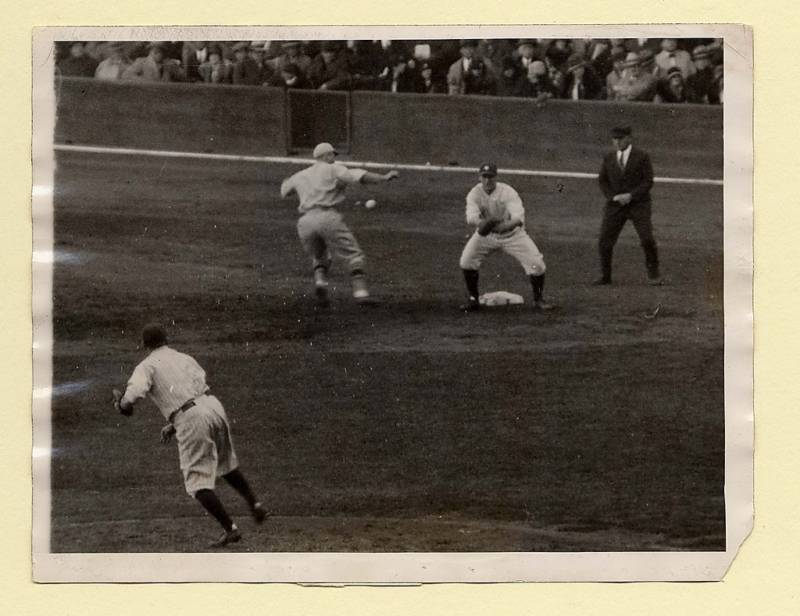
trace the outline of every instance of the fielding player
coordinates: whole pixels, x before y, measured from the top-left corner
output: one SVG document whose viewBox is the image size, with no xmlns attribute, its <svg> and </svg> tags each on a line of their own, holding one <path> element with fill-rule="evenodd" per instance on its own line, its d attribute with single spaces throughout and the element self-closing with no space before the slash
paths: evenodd
<svg viewBox="0 0 800 616">
<path fill-rule="evenodd" d="M 496 250 L 502 250 L 516 259 L 522 266 L 532 285 L 535 309 L 549 310 L 554 307 L 543 299 L 545 272 L 545 263 L 542 255 L 524 228 L 524 208 L 519 194 L 510 185 L 497 181 L 497 166 L 489 162 L 479 168 L 480 182 L 468 194 L 466 200 L 466 219 L 468 224 L 476 227 L 475 233 L 471 236 L 463 250 L 460 262 L 469 296 L 468 303 L 461 308 L 470 312 L 480 308 L 478 284 L 480 267 L 485 257 Z"/>
<path fill-rule="evenodd" d="M 370 297 L 364 274 L 365 255 L 336 207 L 345 200 L 345 190 L 347 184 L 388 182 L 398 177 L 398 172 L 393 170 L 381 175 L 361 169 L 350 169 L 335 160 L 337 153 L 330 143 L 320 143 L 313 149 L 313 156 L 316 161 L 312 166 L 296 173 L 284 181 L 281 186 L 281 195 L 286 199 L 293 191 L 301 201 L 298 210 L 301 214 L 297 227 L 299 236 L 304 248 L 313 258 L 315 293 L 319 305 L 328 306 L 328 285 L 327 274 L 331 264 L 331 251 L 346 262 L 350 270 L 353 296 L 358 301 L 363 302 Z"/>
<path fill-rule="evenodd" d="M 147 397 L 156 405 L 169 423 L 161 430 L 161 442 L 165 444 L 176 434 L 180 463 L 186 489 L 222 526 L 225 532 L 208 547 L 221 547 L 242 540 L 240 531 L 229 516 L 214 490 L 217 477 L 222 477 L 246 500 L 257 523 L 261 524 L 268 515 L 238 468 L 238 460 L 231 440 L 230 429 L 224 408 L 216 397 L 209 394 L 204 371 L 194 359 L 167 346 L 167 337 L 164 328 L 157 324 L 149 324 L 142 331 L 142 342 L 151 353 L 135 368 L 123 396 L 119 390 L 113 390 L 115 409 L 125 416 L 132 416 L 135 402 Z"/>
</svg>

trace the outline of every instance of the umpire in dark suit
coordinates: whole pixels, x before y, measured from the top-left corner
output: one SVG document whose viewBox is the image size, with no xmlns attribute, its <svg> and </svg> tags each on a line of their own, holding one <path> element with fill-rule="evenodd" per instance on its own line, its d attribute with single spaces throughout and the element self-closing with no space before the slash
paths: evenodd
<svg viewBox="0 0 800 616">
<path fill-rule="evenodd" d="M 632 132 L 630 127 L 625 126 L 612 129 L 612 139 L 615 147 L 614 151 L 605 156 L 599 175 L 599 183 L 606 200 L 599 242 L 602 277 L 594 284 L 605 285 L 612 284 L 612 259 L 614 246 L 627 220 L 632 221 L 640 240 L 645 256 L 649 284 L 661 285 L 657 247 L 653 234 L 651 219 L 651 200 L 650 193 L 653 183 L 653 173 L 651 161 L 647 153 L 632 146 Z"/>
</svg>

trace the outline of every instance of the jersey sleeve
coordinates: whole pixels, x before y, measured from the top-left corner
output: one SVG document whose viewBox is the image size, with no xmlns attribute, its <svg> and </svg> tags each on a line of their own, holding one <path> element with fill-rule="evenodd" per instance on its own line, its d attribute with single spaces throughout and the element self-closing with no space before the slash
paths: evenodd
<svg viewBox="0 0 800 616">
<path fill-rule="evenodd" d="M 524 223 L 525 213 L 521 198 L 515 189 L 510 186 L 506 185 L 503 196 L 509 221 Z"/>
<path fill-rule="evenodd" d="M 477 197 L 476 187 L 474 187 L 468 194 L 466 198 L 466 223 L 473 226 L 479 226 L 482 220 L 480 208 Z"/>
<path fill-rule="evenodd" d="M 349 184 L 357 184 L 361 182 L 363 177 L 368 171 L 361 169 L 351 169 L 339 163 L 333 165 L 334 176 L 340 181 Z"/>
<path fill-rule="evenodd" d="M 281 185 L 280 192 L 282 198 L 286 198 L 295 190 L 294 181 L 294 175 L 284 180 Z"/>
<path fill-rule="evenodd" d="M 134 404 L 145 397 L 152 387 L 152 382 L 153 366 L 149 365 L 146 361 L 142 361 L 136 368 L 128 381 L 126 391 L 122 399 L 131 404 Z"/>
</svg>

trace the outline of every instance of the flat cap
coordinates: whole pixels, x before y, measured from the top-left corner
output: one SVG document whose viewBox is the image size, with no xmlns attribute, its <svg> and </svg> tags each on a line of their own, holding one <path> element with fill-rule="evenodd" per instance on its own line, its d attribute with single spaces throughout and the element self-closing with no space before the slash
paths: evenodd
<svg viewBox="0 0 800 616">
<path fill-rule="evenodd" d="M 326 142 L 322 142 L 315 147 L 313 151 L 313 157 L 318 158 L 326 154 L 330 153 L 339 154 L 330 143 Z"/>
</svg>

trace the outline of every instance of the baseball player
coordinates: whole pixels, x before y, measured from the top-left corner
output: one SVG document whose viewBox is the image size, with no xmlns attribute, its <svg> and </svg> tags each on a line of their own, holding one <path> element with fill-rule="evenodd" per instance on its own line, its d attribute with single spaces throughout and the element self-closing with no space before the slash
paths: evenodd
<svg viewBox="0 0 800 616">
<path fill-rule="evenodd" d="M 217 477 L 222 477 L 247 501 L 255 522 L 261 524 L 268 515 L 238 467 L 238 460 L 231 441 L 230 428 L 225 411 L 218 399 L 209 393 L 204 371 L 194 359 L 167 346 L 167 337 L 164 328 L 157 324 L 148 324 L 142 331 L 142 345 L 151 352 L 138 364 L 129 380 L 124 395 L 117 389 L 113 390 L 114 408 L 123 415 L 132 416 L 136 402 L 146 397 L 156 405 L 168 423 L 161 429 L 161 442 L 167 444 L 176 435 L 185 488 L 222 526 L 225 532 L 208 547 L 219 548 L 241 540 L 241 533 L 226 511 L 214 490 Z"/>
<path fill-rule="evenodd" d="M 345 200 L 345 189 L 348 184 L 372 184 L 390 181 L 400 176 L 395 169 L 383 174 L 377 174 L 361 169 L 350 169 L 334 160 L 338 154 L 330 143 L 320 143 L 313 149 L 314 164 L 284 180 L 281 186 L 281 195 L 284 199 L 294 192 L 301 201 L 298 210 L 301 215 L 297 225 L 299 237 L 304 248 L 313 258 L 315 295 L 319 306 L 329 306 L 327 274 L 331 264 L 331 251 L 346 262 L 350 270 L 353 296 L 359 302 L 369 301 L 369 293 L 364 274 L 365 258 L 362 250 L 336 207 Z"/>
<path fill-rule="evenodd" d="M 478 283 L 480 267 L 485 257 L 497 250 L 502 250 L 516 259 L 522 266 L 532 285 L 535 309 L 549 310 L 554 307 L 543 299 L 543 295 L 546 266 L 542 254 L 525 230 L 524 223 L 525 214 L 521 198 L 514 188 L 505 183 L 497 181 L 497 168 L 495 164 L 485 163 L 479 169 L 480 183 L 471 189 L 466 198 L 466 219 L 468 224 L 476 227 L 475 233 L 471 236 L 463 250 L 460 262 L 469 296 L 467 304 L 461 307 L 464 311 L 480 310 Z"/>
</svg>

